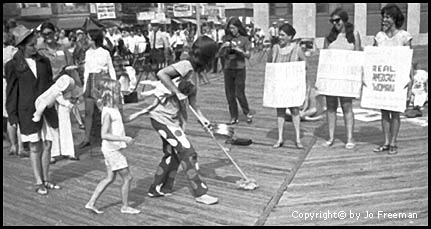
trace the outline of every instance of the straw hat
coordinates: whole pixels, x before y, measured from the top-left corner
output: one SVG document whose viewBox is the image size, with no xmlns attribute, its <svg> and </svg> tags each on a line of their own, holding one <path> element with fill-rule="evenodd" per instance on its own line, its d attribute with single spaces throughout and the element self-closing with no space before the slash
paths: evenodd
<svg viewBox="0 0 431 229">
<path fill-rule="evenodd" d="M 34 32 L 34 29 L 28 29 L 23 25 L 19 25 L 12 30 L 12 34 L 14 35 L 15 39 L 15 46 L 17 46 L 21 43 L 29 36 Z"/>
</svg>

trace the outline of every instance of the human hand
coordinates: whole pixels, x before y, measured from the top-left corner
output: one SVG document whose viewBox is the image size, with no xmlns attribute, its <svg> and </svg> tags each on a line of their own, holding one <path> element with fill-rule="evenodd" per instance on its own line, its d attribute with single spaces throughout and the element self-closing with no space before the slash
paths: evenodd
<svg viewBox="0 0 431 229">
<path fill-rule="evenodd" d="M 188 97 L 182 93 L 177 93 L 176 95 L 180 101 L 183 101 L 187 99 Z"/>
<path fill-rule="evenodd" d="M 128 146 L 129 145 L 130 145 L 134 143 L 134 139 L 128 136 L 125 136 L 124 140 Z"/>
</svg>

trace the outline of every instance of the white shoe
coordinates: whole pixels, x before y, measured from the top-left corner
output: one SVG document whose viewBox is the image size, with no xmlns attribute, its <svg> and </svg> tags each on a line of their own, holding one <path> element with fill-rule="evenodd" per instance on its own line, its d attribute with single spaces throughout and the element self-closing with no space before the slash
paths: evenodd
<svg viewBox="0 0 431 229">
<path fill-rule="evenodd" d="M 210 196 L 206 194 L 203 195 L 199 197 L 196 197 L 195 200 L 200 203 L 207 204 L 207 205 L 216 204 L 218 202 L 218 198 Z"/>
</svg>

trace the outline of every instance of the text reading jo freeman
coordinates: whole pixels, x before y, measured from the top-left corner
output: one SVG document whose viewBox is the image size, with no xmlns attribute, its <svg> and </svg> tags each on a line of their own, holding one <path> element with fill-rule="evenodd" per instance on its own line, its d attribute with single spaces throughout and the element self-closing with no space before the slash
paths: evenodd
<svg viewBox="0 0 431 229">
<path fill-rule="evenodd" d="M 327 211 L 306 212 L 294 211 L 291 213 L 292 217 L 296 219 L 309 220 L 316 220 L 321 219 L 325 220 L 332 219 L 338 219 L 342 220 L 347 219 L 354 219 L 358 220 L 362 218 L 365 219 L 418 219 L 417 213 L 405 212 L 397 212 L 377 211 L 373 212 L 369 211 L 361 212 L 356 212 L 351 210 L 347 211 Z"/>
</svg>

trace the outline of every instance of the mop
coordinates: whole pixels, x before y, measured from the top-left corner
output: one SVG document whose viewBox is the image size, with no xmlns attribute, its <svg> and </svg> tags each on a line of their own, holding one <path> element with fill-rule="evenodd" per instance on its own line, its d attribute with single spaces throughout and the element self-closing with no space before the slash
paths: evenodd
<svg viewBox="0 0 431 229">
<path fill-rule="evenodd" d="M 258 186 L 255 180 L 253 179 L 249 179 L 244 173 L 222 145 L 217 141 L 211 128 L 209 127 L 205 127 L 215 142 L 222 150 L 225 154 L 230 160 L 242 176 L 245 179 L 242 179 L 236 182 L 236 183 L 240 189 L 249 190 L 253 190 L 257 188 Z M 193 113 L 203 126 L 203 122 L 200 117 L 194 109 L 189 105 L 190 108 Z"/>
</svg>

